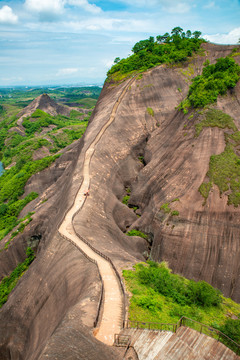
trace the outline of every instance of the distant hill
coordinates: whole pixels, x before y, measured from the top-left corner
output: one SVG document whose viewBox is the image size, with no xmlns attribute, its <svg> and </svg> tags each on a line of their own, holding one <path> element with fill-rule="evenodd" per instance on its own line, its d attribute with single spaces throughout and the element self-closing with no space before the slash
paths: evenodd
<svg viewBox="0 0 240 360">
<path fill-rule="evenodd" d="M 22 117 L 30 116 L 35 110 L 39 109 L 49 114 L 49 115 L 56 116 L 60 114 L 62 115 L 69 116 L 70 113 L 72 109 L 66 106 L 60 105 L 58 104 L 46 94 L 43 94 L 39 96 L 34 100 L 17 115 L 19 118 Z"/>
</svg>

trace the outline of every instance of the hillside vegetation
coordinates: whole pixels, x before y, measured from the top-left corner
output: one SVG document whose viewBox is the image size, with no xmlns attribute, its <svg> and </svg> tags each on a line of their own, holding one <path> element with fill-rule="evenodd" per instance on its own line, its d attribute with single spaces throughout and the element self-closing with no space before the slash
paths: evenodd
<svg viewBox="0 0 240 360">
<path fill-rule="evenodd" d="M 4 101 L 2 106 L 3 110 L 1 117 L 0 128 L 0 159 L 6 168 L 0 179 L 0 240 L 4 238 L 14 227 L 19 226 L 12 235 L 13 237 L 23 230 L 26 225 L 31 221 L 31 213 L 25 218 L 19 220 L 19 215 L 22 209 L 30 202 L 36 198 L 38 194 L 33 192 L 23 197 L 25 185 L 31 176 L 51 165 L 61 154 L 58 152 L 82 136 L 86 129 L 91 111 L 86 116 L 80 111 L 72 110 L 69 116 L 58 115 L 52 116 L 37 108 L 31 115 L 24 118 L 22 125 L 25 131 L 20 131 L 17 122 L 18 118 L 17 114 L 21 108 L 18 106 L 19 98 L 17 97 L 15 104 L 10 97 L 10 102 Z M 8 243 L 5 246 L 7 249 Z"/>
<path fill-rule="evenodd" d="M 204 107 L 209 104 L 216 102 L 218 96 L 226 94 L 227 90 L 232 89 L 235 87 L 240 77 L 240 66 L 236 63 L 234 59 L 230 57 L 218 58 L 215 64 L 210 64 L 207 60 L 203 69 L 202 74 L 197 76 L 193 79 L 188 92 L 187 98 L 181 103 L 179 108 L 183 110 L 186 114 L 191 106 L 195 108 Z"/>
<path fill-rule="evenodd" d="M 5 106 L 14 105 L 12 106 L 26 107 L 32 101 L 37 97 L 42 94 L 47 93 L 50 97 L 56 101 L 66 105 L 74 103 L 79 104 L 80 107 L 89 108 L 89 109 L 94 107 L 96 103 L 101 91 L 101 87 L 95 86 L 87 87 L 62 87 L 50 86 L 52 87 L 33 88 L 35 87 L 28 88 L 24 87 L 8 88 L 0 88 L 1 104 Z M 0 114 L 1 112 L 1 105 L 0 107 Z"/>
<path fill-rule="evenodd" d="M 129 315 L 129 319 L 137 321 L 146 322 L 176 323 L 183 316 L 185 316 L 220 330 L 238 343 L 240 342 L 240 305 L 227 298 L 223 297 L 222 293 L 204 281 L 197 281 L 189 280 L 177 274 L 173 274 L 165 263 L 157 263 L 150 261 L 147 263 L 140 263 L 134 266 L 134 270 L 124 270 L 123 275 L 125 279 L 127 288 L 132 294 L 130 302 Z"/>
<path fill-rule="evenodd" d="M 140 41 L 135 44 L 132 49 L 133 55 L 132 55 L 125 59 L 115 58 L 115 65 L 107 72 L 108 80 L 111 79 L 117 81 L 137 71 L 144 71 L 155 66 L 163 64 L 175 64 L 186 60 L 194 54 L 192 53 L 199 51 L 201 43 L 206 41 L 200 37 L 202 32 L 198 31 L 192 32 L 189 30 L 185 33 L 181 27 L 175 27 L 171 32 L 171 34 L 167 33 L 163 35 L 157 35 L 156 40 L 151 36 L 149 39 Z"/>
</svg>

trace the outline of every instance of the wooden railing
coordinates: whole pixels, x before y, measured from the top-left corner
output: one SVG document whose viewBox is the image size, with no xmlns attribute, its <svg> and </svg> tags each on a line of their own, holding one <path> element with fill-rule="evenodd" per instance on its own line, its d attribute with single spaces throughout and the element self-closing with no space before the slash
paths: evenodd
<svg viewBox="0 0 240 360">
<path fill-rule="evenodd" d="M 166 323 L 150 322 L 142 322 L 129 320 L 125 320 L 123 324 L 123 328 L 131 328 L 144 329 L 162 331 L 170 331 L 176 333 L 178 329 L 182 326 L 190 328 L 213 338 L 222 343 L 233 351 L 238 355 L 240 355 L 240 345 L 223 333 L 219 330 L 196 321 L 186 317 L 182 317 L 177 324 Z"/>
<path fill-rule="evenodd" d="M 142 322 L 129 320 L 125 320 L 123 326 L 125 328 L 130 328 L 145 329 L 152 330 L 165 331 L 169 331 L 176 332 L 176 324 L 168 323 L 150 322 Z"/>
<path fill-rule="evenodd" d="M 116 346 L 125 347 L 129 345 L 131 341 L 131 337 L 130 335 L 114 334 L 114 345 Z"/>
<path fill-rule="evenodd" d="M 240 355 L 240 345 L 238 344 L 233 340 L 219 330 L 196 321 L 188 318 L 186 317 L 182 317 L 176 325 L 176 331 L 181 326 L 185 326 L 211 337 L 219 341 L 232 350 L 238 355 Z"/>
<path fill-rule="evenodd" d="M 85 243 L 96 253 L 108 261 L 111 265 L 119 282 L 120 287 L 122 294 L 123 299 L 122 312 L 122 319 L 124 323 L 126 314 L 126 303 L 127 305 L 126 295 L 123 283 L 120 275 L 116 267 L 110 258 L 95 248 L 84 238 L 75 230 L 74 223 L 74 218 L 80 211 L 84 205 L 88 197 L 85 197 L 84 201 L 81 208 L 77 211 L 76 211 L 71 220 L 72 226 L 75 233 L 81 240 Z M 99 267 L 96 261 L 88 256 L 83 250 L 70 239 L 66 236 L 60 233 L 59 229 L 62 221 L 58 225 L 58 232 L 60 236 L 70 242 L 91 262 L 96 265 L 98 273 L 100 278 L 101 286 L 101 291 L 96 317 L 93 326 L 96 327 L 99 320 L 101 310 L 103 301 L 104 285 L 102 277 L 100 272 Z M 73 203 L 65 210 L 64 215 L 62 218 L 63 220 L 70 209 L 71 209 L 75 201 L 82 184 L 83 178 L 74 197 Z M 129 85 L 134 81 L 135 75 L 130 80 L 125 87 L 123 91 L 128 88 Z M 113 107 L 114 107 L 116 103 L 120 103 L 121 93 L 118 98 Z M 93 143 L 98 135 L 98 133 L 93 141 Z M 90 183 L 89 188 L 90 190 Z"/>
</svg>

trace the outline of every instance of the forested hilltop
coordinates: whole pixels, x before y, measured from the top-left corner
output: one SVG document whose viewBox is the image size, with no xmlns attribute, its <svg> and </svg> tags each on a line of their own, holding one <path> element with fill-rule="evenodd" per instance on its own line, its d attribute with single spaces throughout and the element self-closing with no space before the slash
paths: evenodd
<svg viewBox="0 0 240 360">
<path fill-rule="evenodd" d="M 143 72 L 152 67 L 162 64 L 176 64 L 184 61 L 200 50 L 200 46 L 203 42 L 207 42 L 201 37 L 201 31 L 196 31 L 192 32 L 188 29 L 185 33 L 181 27 L 175 27 L 171 32 L 171 34 L 167 33 L 156 36 L 156 40 L 152 35 L 148 39 L 137 42 L 132 49 L 133 55 L 132 55 L 125 59 L 116 58 L 112 67 L 107 73 L 108 79 L 118 81 L 130 74 L 139 71 Z"/>
</svg>

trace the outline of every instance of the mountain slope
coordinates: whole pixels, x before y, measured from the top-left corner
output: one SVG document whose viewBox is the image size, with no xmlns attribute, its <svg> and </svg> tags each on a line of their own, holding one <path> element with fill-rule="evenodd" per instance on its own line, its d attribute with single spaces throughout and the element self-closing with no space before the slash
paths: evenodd
<svg viewBox="0 0 240 360">
<path fill-rule="evenodd" d="M 239 301 L 239 253 L 238 218 L 239 208 L 227 205 L 227 194 L 220 196 L 218 188 L 214 186 L 205 204 L 198 188 L 205 181 L 211 154 L 221 154 L 225 147 L 224 130 L 215 127 L 204 128 L 199 137 L 195 137 L 194 123 L 200 120 L 196 117 L 190 120 L 191 113 L 185 115 L 176 108 L 187 94 L 191 77 L 200 74 L 207 57 L 212 63 L 219 57 L 229 55 L 234 47 L 204 44 L 205 56 L 194 57 L 190 62 L 178 67 L 159 66 L 135 77 L 120 103 L 113 123 L 108 127 L 96 146 L 90 164 L 90 195 L 81 210 L 75 217 L 73 223 L 76 231 L 98 250 L 110 257 L 118 270 L 128 267 L 149 255 L 156 260 L 167 260 L 172 269 L 190 278 L 203 279 L 220 288 L 225 294 Z M 77 358 L 69 342 L 58 341 L 61 337 L 70 338 L 69 318 L 75 318 L 75 309 L 79 309 L 76 321 L 72 323 L 74 333 L 81 333 L 84 345 L 92 341 L 91 333 L 98 303 L 100 283 L 96 269 L 72 244 L 58 234 L 57 229 L 74 200 L 82 180 L 84 157 L 87 150 L 111 115 L 113 109 L 127 83 L 115 84 L 106 82 L 84 137 L 59 159 L 52 169 L 48 169 L 28 181 L 25 191 L 39 189 L 43 200 L 47 193 L 50 201 L 35 207 L 36 214 L 28 229 L 13 242 L 6 253 L 1 253 L 1 273 L 7 275 L 21 257 L 27 241 L 39 240 L 37 257 L 12 293 L 0 312 L 1 329 L 0 338 L 0 353 L 9 358 L 39 359 L 41 354 L 54 356 L 67 350 L 73 358 Z M 215 106 L 233 116 L 235 123 L 239 129 L 239 83 L 233 93 L 221 98 Z M 148 242 L 142 238 L 126 236 L 126 230 L 136 228 L 149 234 Z M 117 358 L 118 354 L 113 352 L 98 342 L 94 342 L 102 357 Z M 179 215 L 169 216 L 159 208 L 167 202 L 173 211 L 178 211 Z M 122 203 L 122 198 L 130 192 L 129 205 L 139 207 L 135 210 Z M 81 355 L 87 358 L 87 347 Z M 54 173 L 51 183 L 48 175 Z"/>
</svg>

